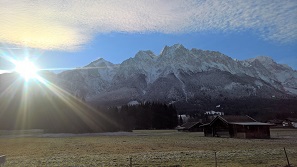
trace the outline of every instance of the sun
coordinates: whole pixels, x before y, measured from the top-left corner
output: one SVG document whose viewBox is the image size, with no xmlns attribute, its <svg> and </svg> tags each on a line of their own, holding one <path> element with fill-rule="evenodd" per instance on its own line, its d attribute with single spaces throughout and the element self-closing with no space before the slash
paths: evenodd
<svg viewBox="0 0 297 167">
<path fill-rule="evenodd" d="M 27 81 L 31 79 L 33 79 L 37 78 L 38 74 L 37 76 L 38 69 L 34 64 L 34 63 L 30 61 L 27 58 L 26 60 L 17 62 L 15 64 L 16 68 L 15 66 L 15 71 L 17 72 Z"/>
</svg>

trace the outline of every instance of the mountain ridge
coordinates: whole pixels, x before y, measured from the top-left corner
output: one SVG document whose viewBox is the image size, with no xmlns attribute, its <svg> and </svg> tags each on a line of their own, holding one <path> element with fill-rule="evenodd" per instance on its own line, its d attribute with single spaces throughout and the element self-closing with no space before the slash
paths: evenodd
<svg viewBox="0 0 297 167">
<path fill-rule="evenodd" d="M 297 71 L 286 65 L 276 63 L 272 58 L 265 56 L 259 56 L 251 59 L 243 60 L 237 60 L 230 57 L 217 51 L 210 51 L 193 48 L 189 50 L 179 43 L 172 46 L 165 46 L 160 55 L 155 55 L 151 50 L 141 51 L 137 52 L 134 57 L 125 60 L 119 64 L 114 64 L 102 58 L 96 60 L 81 68 L 64 71 L 58 74 L 51 74 L 50 81 L 79 98 L 84 99 L 92 103 L 102 103 L 112 105 L 120 105 L 129 103 L 131 101 L 159 101 L 168 103 L 177 102 L 191 102 L 195 103 L 202 99 L 235 99 L 248 97 L 269 98 L 283 98 L 297 96 Z"/>
<path fill-rule="evenodd" d="M 253 97 L 251 96 L 269 98 L 276 97 L 280 98 L 292 95 L 297 95 L 297 71 L 287 66 L 276 63 L 272 58 L 265 56 L 260 56 L 246 60 L 235 60 L 228 56 L 217 51 L 206 51 L 194 48 L 189 50 L 179 43 L 172 46 L 165 46 L 160 55 L 155 55 L 151 50 L 141 51 L 137 52 L 135 56 L 125 60 L 119 64 L 114 64 L 101 58 L 93 62 L 82 68 L 63 72 L 57 75 L 57 80 L 68 79 L 61 86 L 68 90 L 77 96 L 82 96 L 89 101 L 112 101 L 122 103 L 127 103 L 132 100 L 145 101 L 163 101 L 167 102 L 178 101 L 187 101 L 198 97 L 202 98 L 209 97 L 216 99 L 221 97 L 232 98 Z M 66 83 L 71 82 L 71 84 Z"/>
</svg>

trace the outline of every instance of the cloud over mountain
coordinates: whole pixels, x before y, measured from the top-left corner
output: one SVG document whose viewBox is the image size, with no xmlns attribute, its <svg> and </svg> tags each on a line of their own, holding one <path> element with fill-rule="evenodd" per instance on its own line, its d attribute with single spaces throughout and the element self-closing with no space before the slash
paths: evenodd
<svg viewBox="0 0 297 167">
<path fill-rule="evenodd" d="M 220 1 L 214 0 L 203 1 L 189 0 L 137 0 L 123 1 L 115 0 L 103 1 L 87 0 L 83 1 L 61 0 L 53 0 L 49 1 L 45 0 L 31 1 L 32 0 L 14 1 L 4 0 L 0 2 L 0 42 L 4 43 L 22 45 L 30 47 L 46 49 L 73 50 L 78 49 L 91 40 L 98 33 L 118 32 L 137 33 L 157 32 L 164 33 L 184 33 L 210 31 L 211 32 L 234 32 L 250 30 L 254 31 L 258 36 L 266 40 L 270 40 L 282 43 L 292 42 L 297 40 L 297 4 L 295 0 L 272 1 L 268 0 L 258 1 L 247 1 L 243 0 L 233 1 L 224 0 Z"/>
</svg>

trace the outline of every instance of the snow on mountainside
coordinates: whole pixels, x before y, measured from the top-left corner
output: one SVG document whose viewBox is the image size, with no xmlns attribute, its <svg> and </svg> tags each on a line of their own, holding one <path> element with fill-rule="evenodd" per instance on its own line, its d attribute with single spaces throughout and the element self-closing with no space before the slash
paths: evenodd
<svg viewBox="0 0 297 167">
<path fill-rule="evenodd" d="M 255 62 L 260 62 L 258 63 L 265 67 L 258 68 L 260 67 L 253 67 L 253 68 L 260 73 L 259 76 L 261 78 L 265 80 L 265 78 L 268 78 L 276 81 L 280 82 L 284 88 L 292 93 L 296 92 L 297 88 L 297 71 L 293 70 L 293 69 L 286 65 L 278 64 L 272 59 L 270 57 L 264 56 L 260 56 L 253 59 L 246 60 L 245 62 L 246 62 L 251 65 Z"/>
<path fill-rule="evenodd" d="M 60 81 L 60 86 L 65 89 L 69 91 L 73 94 L 77 96 L 94 96 L 104 91 L 109 85 L 112 81 L 113 76 L 114 77 L 117 67 L 117 65 L 115 65 L 101 58 L 91 63 L 83 68 L 73 70 L 65 71 L 57 75 Z"/>
<path fill-rule="evenodd" d="M 57 78 L 59 85 L 77 96 L 82 96 L 90 101 L 112 101 L 126 104 L 130 101 L 134 100 L 143 101 L 147 100 L 152 101 L 186 101 L 200 97 L 208 97 L 217 98 L 222 97 L 235 98 L 255 96 L 262 97 L 284 97 L 291 93 L 296 95 L 297 89 L 297 72 L 286 65 L 277 64 L 271 58 L 262 56 L 247 60 L 241 61 L 235 60 L 219 52 L 194 49 L 189 50 L 182 45 L 178 44 L 171 46 L 165 46 L 159 57 L 150 51 L 139 51 L 135 56 L 124 61 L 120 64 L 113 64 L 101 58 L 82 68 L 63 72 L 58 74 Z"/>
</svg>

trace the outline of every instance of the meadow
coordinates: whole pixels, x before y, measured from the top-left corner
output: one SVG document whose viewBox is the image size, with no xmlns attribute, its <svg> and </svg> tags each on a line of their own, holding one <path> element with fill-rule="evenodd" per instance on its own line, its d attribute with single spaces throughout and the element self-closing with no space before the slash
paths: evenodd
<svg viewBox="0 0 297 167">
<path fill-rule="evenodd" d="M 204 137 L 202 132 L 186 133 L 188 132 L 178 132 L 174 130 L 160 130 L 124 132 L 116 133 L 88 134 L 75 135 L 73 134 L 44 134 L 40 131 L 36 130 L 31 133 L 27 131 L 20 134 L 16 132 L 0 131 L 0 155 L 7 155 L 5 167 L 16 166 L 82 166 L 124 166 L 154 166 L 175 167 L 179 166 L 196 167 L 215 166 L 215 151 L 217 158 L 217 166 L 224 167 L 246 167 L 250 166 L 257 167 L 283 167 L 287 165 L 285 154 L 283 148 L 285 147 L 291 164 L 297 167 L 297 129 L 271 129 L 271 139 L 240 139 L 228 138 Z"/>
</svg>

